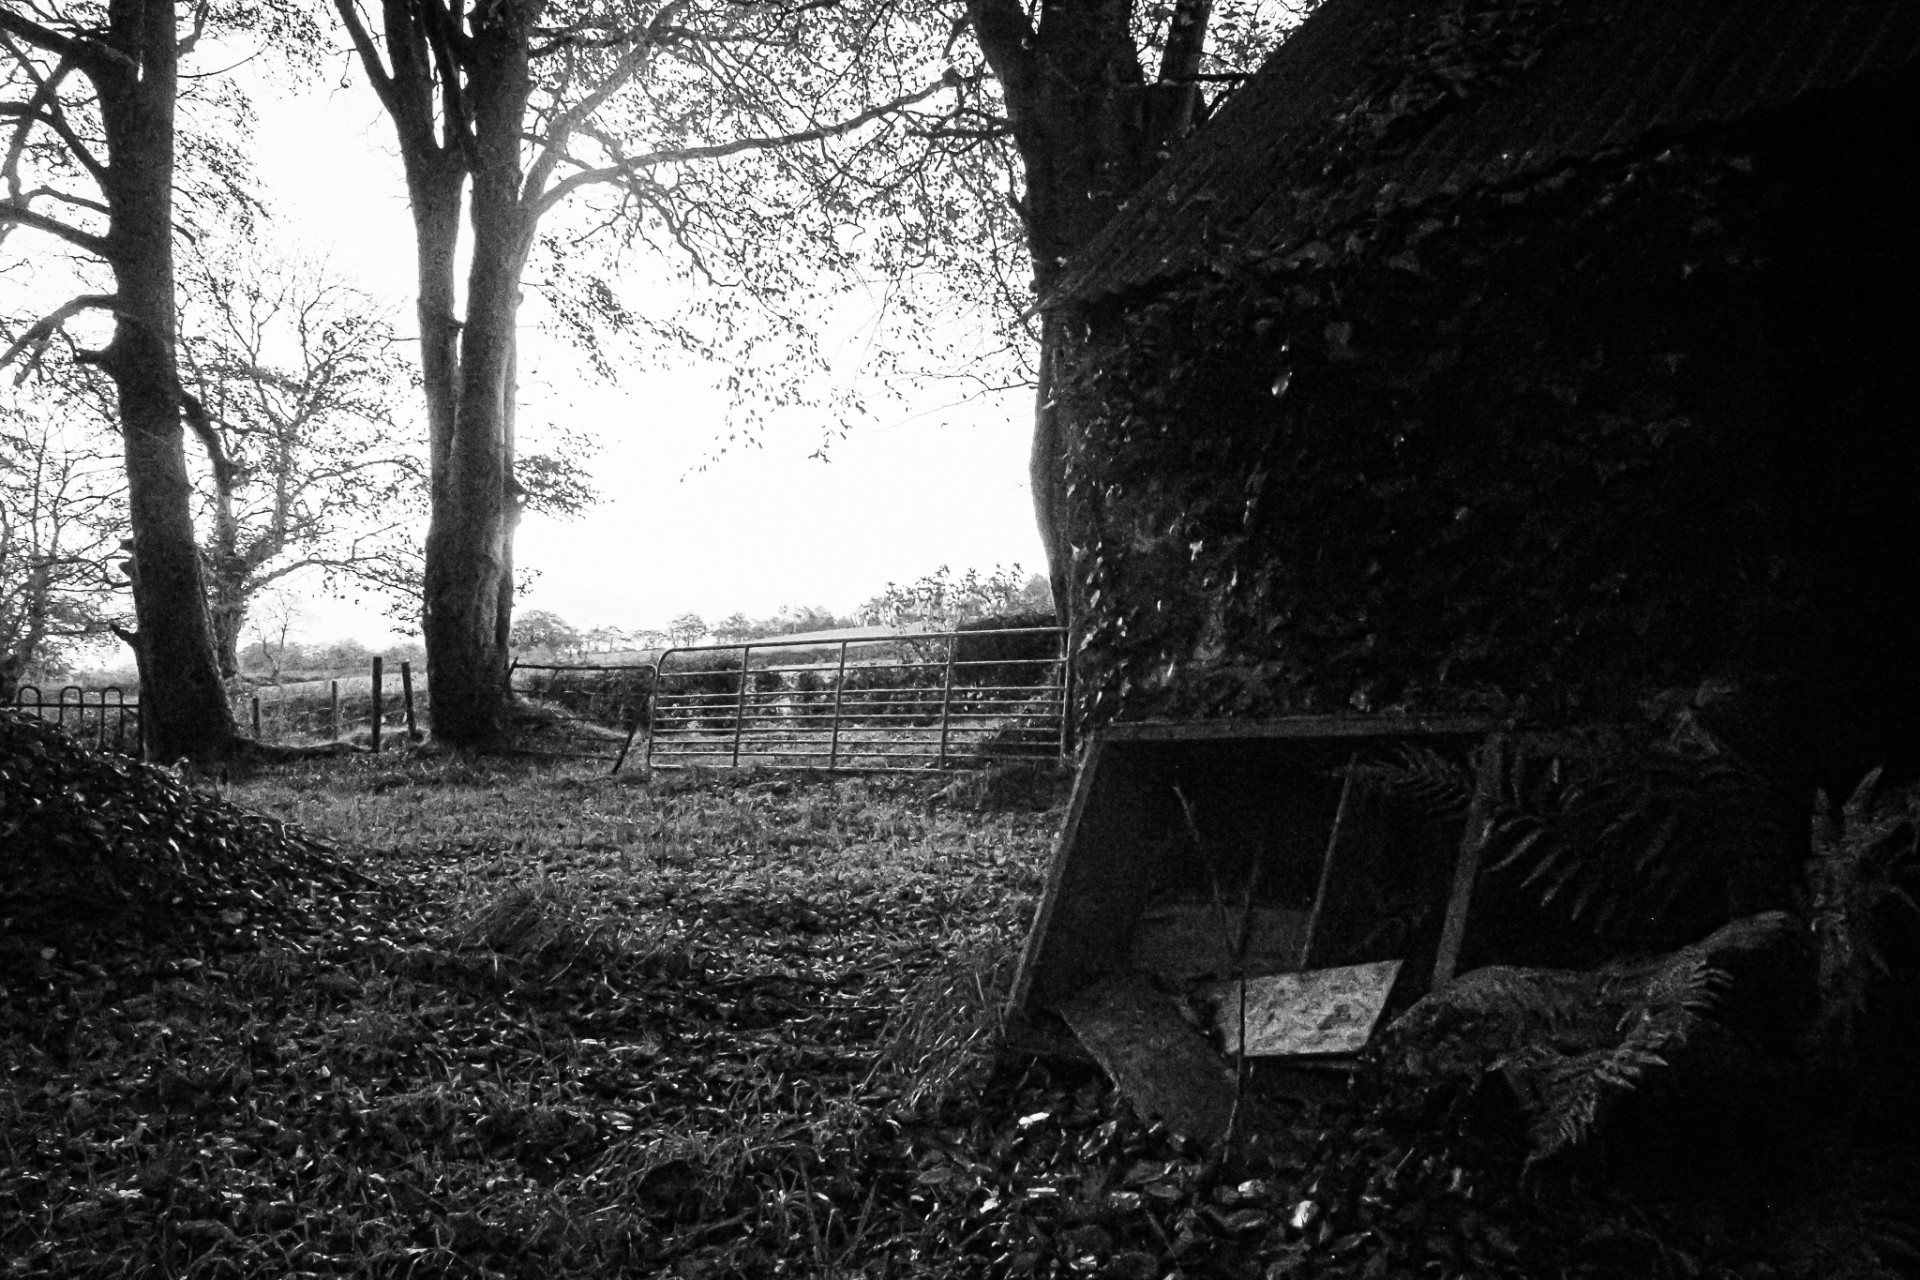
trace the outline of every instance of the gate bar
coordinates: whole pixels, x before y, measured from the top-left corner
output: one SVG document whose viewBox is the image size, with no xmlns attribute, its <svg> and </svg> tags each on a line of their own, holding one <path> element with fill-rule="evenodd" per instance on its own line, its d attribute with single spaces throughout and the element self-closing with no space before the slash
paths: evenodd
<svg viewBox="0 0 1920 1280">
<path fill-rule="evenodd" d="M 838 749 L 841 725 L 841 712 L 845 681 L 848 646 L 848 642 L 843 639 L 840 643 L 839 664 L 835 687 L 832 732 L 828 767 L 830 771 L 837 767 Z"/>
<path fill-rule="evenodd" d="M 1024 647 L 1004 655 L 988 645 L 978 657 L 960 658 L 959 641 L 993 636 L 996 631 L 859 635 L 805 640 L 785 637 L 665 650 L 659 659 L 660 685 L 647 717 L 647 761 L 744 767 L 754 761 L 790 757 L 794 763 L 837 771 L 843 759 L 879 757 L 871 766 L 890 771 L 911 763 L 923 768 L 952 767 L 957 739 L 987 739 L 1018 756 L 1054 755 L 1071 735 L 1064 721 L 1072 696 L 1065 641 L 1059 628 L 998 628 L 998 632 L 1051 636 L 1045 657 Z M 764 674 L 751 667 L 754 650 L 775 651 Z M 683 673 L 670 669 L 675 655 L 684 652 L 695 665 Z M 870 666 L 883 680 L 871 688 L 863 676 Z M 702 653 L 728 655 L 717 664 L 702 663 Z M 834 682 L 830 698 L 819 681 L 809 671 Z M 851 691 L 846 681 L 862 673 L 862 688 Z M 730 691 L 723 684 L 728 676 L 738 681 Z M 946 649 L 934 657 L 933 645 L 945 643 Z M 1036 685 L 1019 679 L 1030 670 Z M 800 662 L 806 650 L 818 657 Z M 882 649 L 869 659 L 869 645 Z"/>
<path fill-rule="evenodd" d="M 741 741 L 745 719 L 751 646 L 749 642 L 741 647 L 741 659 L 735 708 L 733 741 L 731 767 L 738 767 Z"/>
<path fill-rule="evenodd" d="M 938 766 L 943 768 L 947 765 L 952 693 L 957 647 L 957 636 L 949 635 L 946 667 L 943 681 Z"/>
</svg>

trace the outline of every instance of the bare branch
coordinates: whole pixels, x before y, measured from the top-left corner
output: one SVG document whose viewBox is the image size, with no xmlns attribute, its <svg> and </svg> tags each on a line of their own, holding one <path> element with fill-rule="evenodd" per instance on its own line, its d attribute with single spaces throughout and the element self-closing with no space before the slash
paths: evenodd
<svg viewBox="0 0 1920 1280">
<path fill-rule="evenodd" d="M 77 161 L 99 182 L 105 182 L 108 170 L 68 121 L 58 93 L 60 84 L 71 71 L 80 67 L 78 59 L 64 55 L 49 75 L 42 76 L 29 58 L 15 46 L 11 38 L 0 37 L 0 42 L 13 57 L 17 66 L 35 86 L 35 93 L 26 103 L 8 104 L 4 114 L 19 114 L 22 118 L 8 157 L 6 171 L 10 179 L 16 177 L 19 155 L 35 121 L 46 124 L 62 141 Z"/>
<path fill-rule="evenodd" d="M 440 82 L 445 108 L 443 114 L 444 146 L 461 148 L 471 157 L 474 143 L 470 109 L 465 100 L 461 70 L 464 58 L 471 52 L 471 45 L 460 28 L 458 11 L 444 0 L 419 0 L 416 6 L 422 31 Z"/>
<path fill-rule="evenodd" d="M 47 345 L 58 331 L 73 317 L 87 310 L 113 310 L 119 303 L 118 295 L 86 294 L 72 299 L 31 326 L 0 355 L 0 370 L 4 368 L 31 347 L 33 352 L 16 377 L 15 384 L 19 385 L 38 364 Z"/>
<path fill-rule="evenodd" d="M 22 204 L 29 204 L 34 200 L 44 198 L 105 216 L 110 215 L 111 209 L 105 202 L 74 195 L 54 188 L 42 186 L 22 193 L 19 198 Z"/>
<path fill-rule="evenodd" d="M 176 58 L 183 58 L 195 48 L 204 33 L 208 16 L 208 4 L 203 0 L 194 8 L 193 21 L 191 31 L 176 44 Z"/>
<path fill-rule="evenodd" d="M 70 58 L 89 71 L 99 71 L 105 63 L 114 64 L 124 70 L 137 70 L 137 65 L 131 57 L 97 40 L 64 35 L 29 19 L 10 8 L 0 8 L 0 30 L 29 44 L 64 58 Z"/>
<path fill-rule="evenodd" d="M 10 200 L 0 202 L 0 225 L 10 223 L 39 230 L 68 242 L 102 259 L 110 257 L 108 242 L 104 237 L 86 232 L 58 220 L 17 205 Z"/>
<path fill-rule="evenodd" d="M 529 170 L 523 186 L 524 198 L 541 214 L 552 205 L 542 202 L 542 194 L 576 129 L 592 117 L 622 88 L 645 68 L 663 41 L 663 32 L 686 6 L 687 0 L 673 0 L 655 14 L 647 29 L 594 90 L 574 106 L 559 113 L 548 126 L 545 145 Z"/>
<path fill-rule="evenodd" d="M 224 493 L 230 494 L 233 484 L 234 470 L 201 400 L 191 392 L 181 389 L 180 396 L 182 416 L 201 441 L 208 455 L 216 488 Z"/>
<path fill-rule="evenodd" d="M 940 80 L 918 91 L 869 108 L 846 120 L 780 135 L 737 139 L 726 143 L 656 151 L 627 158 L 615 165 L 579 170 L 558 183 L 534 204 L 534 216 L 541 216 L 576 189 L 597 183 L 614 183 L 660 165 L 725 157 L 746 152 L 776 149 L 841 136 L 902 111 L 937 94 L 966 83 L 966 78 L 951 68 Z"/>
<path fill-rule="evenodd" d="M 348 32 L 349 37 L 376 93 L 388 111 L 396 116 L 400 114 L 394 100 L 393 78 L 386 68 L 367 28 L 360 15 L 355 0 L 334 0 L 334 6 Z"/>
</svg>

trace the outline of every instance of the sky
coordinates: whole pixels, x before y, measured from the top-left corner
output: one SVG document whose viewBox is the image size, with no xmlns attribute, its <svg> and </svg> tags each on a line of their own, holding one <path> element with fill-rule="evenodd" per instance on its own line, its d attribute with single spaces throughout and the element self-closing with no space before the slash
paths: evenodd
<svg viewBox="0 0 1920 1280">
<path fill-rule="evenodd" d="M 539 448 L 542 425 L 559 424 L 590 437 L 598 449 L 585 463 L 603 500 L 581 518 L 564 521 L 529 512 L 516 540 L 516 562 L 536 575 L 517 608 L 550 610 L 578 626 L 655 627 L 690 611 L 714 622 L 737 611 L 762 618 L 789 604 L 849 612 L 892 582 L 906 583 L 939 569 L 1045 568 L 1026 481 L 1033 392 L 1025 388 L 983 394 L 964 380 L 909 392 L 848 426 L 822 461 L 815 457 L 827 425 L 815 417 L 777 421 L 754 448 L 718 451 L 725 434 L 726 399 L 710 389 L 722 369 L 623 370 L 617 385 L 600 384 L 565 345 L 523 324 L 518 424 L 524 448 Z M 276 239 L 322 254 L 346 279 L 396 305 L 402 331 L 412 332 L 412 230 L 392 131 L 370 93 L 338 59 L 332 73 L 303 88 L 261 79 L 249 85 L 257 115 L 254 143 L 259 176 L 275 211 Z M 306 638 L 382 642 L 396 634 L 380 612 L 326 599 L 317 581 L 299 586 Z M 859 376 L 869 319 L 857 307 L 834 317 L 836 366 Z M 674 306 L 674 293 L 638 264 L 622 291 L 636 305 Z"/>
</svg>

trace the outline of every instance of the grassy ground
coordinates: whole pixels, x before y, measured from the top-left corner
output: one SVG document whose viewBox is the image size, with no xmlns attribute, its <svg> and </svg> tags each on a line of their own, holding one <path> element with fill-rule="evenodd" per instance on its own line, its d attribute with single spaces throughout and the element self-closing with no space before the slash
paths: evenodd
<svg viewBox="0 0 1920 1280">
<path fill-rule="evenodd" d="M 921 780 L 655 775 L 367 757 L 268 772 L 232 785 L 230 799 L 301 825 L 334 845 L 346 870 L 290 881 L 281 907 L 236 878 L 215 916 L 81 950 L 27 943 L 0 957 L 0 1276 L 920 1276 L 1309 1277 L 1768 1277 L 1890 1274 L 1851 1252 L 1846 1219 L 1811 1251 L 1762 1224 L 1734 1240 L 1696 1202 L 1631 1202 L 1597 1185 L 1518 1189 L 1493 1158 L 1476 1164 L 1433 1115 L 1400 1126 L 1353 1100 L 1287 1114 L 1266 1141 L 1222 1157 L 1139 1121 L 1093 1068 L 994 1053 L 996 1015 L 1062 813 L 1058 784 L 1017 775 Z"/>
<path fill-rule="evenodd" d="M 296 822 L 337 845 L 371 883 L 310 906 L 300 927 L 250 922 L 188 953 L 42 966 L 36 986 L 58 1004 L 14 1009 L 5 1044 L 0 1250 L 12 1274 L 633 1274 L 677 1265 L 685 1275 L 776 1269 L 776 1258 L 829 1269 L 897 1226 L 898 1206 L 881 1202 L 872 1150 L 898 1142 L 885 1117 L 981 1066 L 969 1047 L 1022 928 L 1057 815 L 1025 809 L 985 814 L 928 802 L 928 783 L 604 779 L 592 771 L 503 769 L 362 759 L 276 773 L 234 786 L 232 799 Z M 932 979 L 978 984 L 915 1043 L 887 1035 Z"/>
</svg>

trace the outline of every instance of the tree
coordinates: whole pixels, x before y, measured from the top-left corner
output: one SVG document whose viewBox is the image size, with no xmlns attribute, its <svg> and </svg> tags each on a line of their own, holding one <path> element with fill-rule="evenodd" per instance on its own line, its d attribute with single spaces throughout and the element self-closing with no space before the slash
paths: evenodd
<svg viewBox="0 0 1920 1280">
<path fill-rule="evenodd" d="M 60 659 L 69 648 L 110 634 L 125 621 L 113 606 L 113 562 L 118 559 L 125 527 L 120 500 L 125 487 L 117 466 L 78 427 L 56 425 L 56 406 L 18 390 L 0 409 L 0 658 L 16 676 Z"/>
<path fill-rule="evenodd" d="M 195 47 L 212 12 L 202 5 L 189 32 L 180 31 L 176 0 L 105 0 L 105 4 L 49 0 L 33 9 L 0 7 L 0 56 L 4 56 L 6 149 L 0 168 L 7 190 L 0 204 L 0 238 L 25 230 L 50 239 L 81 257 L 82 291 L 25 329 L 0 354 L 0 367 L 16 359 L 38 360 L 71 320 L 88 312 L 112 316 L 111 337 L 103 347 L 76 350 L 75 358 L 103 370 L 114 384 L 126 475 L 136 630 L 128 635 L 141 673 L 143 714 L 150 748 L 163 757 L 212 758 L 229 752 L 237 736 L 216 661 L 183 447 L 183 421 L 205 426 L 197 401 L 181 385 L 176 360 L 174 240 L 177 218 L 239 195 L 235 156 L 220 134 L 189 134 L 189 168 L 179 168 L 180 57 Z M 283 34 L 297 34 L 298 22 L 272 6 L 237 6 L 218 15 L 280 25 Z M 218 97 L 208 82 L 192 81 L 188 106 Z M 190 198 L 177 209 L 175 193 L 183 188 Z"/>
<path fill-rule="evenodd" d="M 1049 607 L 1035 599 L 1045 600 L 1046 582 L 1037 575 L 1024 578 L 1018 563 L 1009 568 L 998 567 L 986 575 L 971 567 L 957 578 L 946 564 L 910 584 L 887 583 L 886 590 L 863 605 L 861 615 L 893 627 L 912 625 L 942 629 L 991 614 L 1002 615 Z"/>
<path fill-rule="evenodd" d="M 389 320 L 373 299 L 341 282 L 322 264 L 251 251 L 204 252 L 183 272 L 182 357 L 188 384 L 206 412 L 210 461 L 203 547 L 216 649 L 224 676 L 238 672 L 238 642 L 251 600 L 269 586 L 301 571 L 315 570 L 390 594 L 417 597 L 419 568 L 412 527 L 424 510 L 425 469 L 398 415 L 414 381 Z"/>
<path fill-rule="evenodd" d="M 764 633 L 756 623 L 742 612 L 738 611 L 712 626 L 712 633 L 715 638 L 723 642 L 734 642 L 753 639 Z"/>
<path fill-rule="evenodd" d="M 318 654 L 318 665 L 331 672 L 340 672 L 366 667 L 373 654 L 364 643 L 350 637 L 333 641 L 325 645 Z"/>
<path fill-rule="evenodd" d="M 278 685 L 284 672 L 295 659 L 298 645 L 293 637 L 295 629 L 305 620 L 305 612 L 297 595 L 285 586 L 275 586 L 265 591 L 258 600 L 251 628 L 255 647 L 268 671 L 268 680 Z"/>
<path fill-rule="evenodd" d="M 584 637 L 583 644 L 587 652 L 608 654 L 633 646 L 634 636 L 625 629 L 608 625 L 591 628 Z"/>
<path fill-rule="evenodd" d="M 694 644 L 709 633 L 709 629 L 705 621 L 697 614 L 688 613 L 676 618 L 666 627 L 667 635 L 674 645 L 683 646 Z"/>
<path fill-rule="evenodd" d="M 1002 612 L 1019 614 L 1050 613 L 1057 612 L 1049 578 L 1046 574 L 1035 573 L 1028 576 L 1024 582 L 1001 603 Z"/>
<path fill-rule="evenodd" d="M 830 610 L 820 606 L 787 605 L 781 607 L 776 617 L 768 620 L 766 634 L 791 635 L 830 630 L 850 625 L 848 621 L 834 614 Z"/>
<path fill-rule="evenodd" d="M 886 60 L 853 56 L 872 32 L 866 20 L 808 0 L 745 6 L 717 0 L 581 0 L 556 4 L 543 0 L 381 0 L 376 25 L 356 0 L 334 2 L 399 141 L 415 225 L 423 377 L 428 408 L 431 513 L 426 544 L 424 616 L 436 736 L 458 748 L 486 748 L 503 740 L 508 696 L 506 654 L 512 607 L 512 539 L 521 504 L 514 438 L 517 321 L 523 283 L 543 219 L 578 193 L 594 222 L 622 240 L 651 218 L 664 237 L 698 256 L 698 229 L 712 212 L 692 171 L 751 154 L 816 155 L 818 185 L 844 205 L 847 169 L 821 147 L 963 85 L 957 76 L 868 100 L 853 113 L 829 118 L 814 104 L 842 102 L 848 83 L 863 93 L 898 69 Z M 553 277 L 580 281 L 580 312 L 618 319 L 622 308 L 603 280 L 572 275 L 561 245 L 547 244 Z M 454 274 L 463 201 L 472 238 L 463 312 L 457 311 Z M 799 37 L 806 25 L 833 27 L 831 39 L 810 44 Z M 832 67 L 810 54 L 825 47 L 840 55 Z M 584 195 L 597 188 L 612 194 L 596 207 Z M 755 285 L 774 297 L 780 285 Z"/>
<path fill-rule="evenodd" d="M 1215 23 L 1213 0 L 1179 0 L 1136 7 L 1128 0 L 965 0 L 966 17 L 1002 90 L 1007 128 L 1019 155 L 1026 181 L 1016 206 L 1025 228 L 1036 290 L 1043 296 L 1061 280 L 1066 267 L 1207 112 L 1206 84 L 1234 84 L 1268 50 L 1280 30 L 1303 17 L 1315 0 L 1277 6 L 1245 5 L 1229 15 L 1224 69 L 1204 71 L 1210 25 Z M 1071 606 L 1069 562 L 1073 533 L 1068 524 L 1064 450 L 1071 432 L 1054 395 L 1069 337 L 1063 318 L 1048 312 L 1042 316 L 1031 486 L 1055 604 L 1064 624 Z M 1155 44 L 1159 51 L 1157 72 L 1150 81 L 1145 69 Z"/>
<path fill-rule="evenodd" d="M 319 570 L 335 588 L 344 581 L 397 598 L 418 599 L 419 567 L 415 527 L 424 510 L 424 463 L 399 415 L 415 380 L 387 317 L 375 300 L 335 279 L 325 266 L 264 249 L 259 238 L 237 249 L 203 232 L 180 274 L 180 356 L 185 387 L 202 408 L 207 466 L 195 468 L 195 510 L 220 672 L 229 679 L 240 670 L 239 644 L 249 603 L 263 589 L 301 571 Z M 77 466 L 93 448 L 79 424 L 97 420 L 111 428 L 117 416 L 112 385 L 90 366 L 63 361 L 40 369 L 35 412 L 67 418 L 62 440 Z M 589 492 L 569 460 L 542 457 L 536 504 L 546 509 Z M 102 572 L 87 577 L 92 611 L 106 617 L 117 584 Z M 126 487 L 96 476 L 93 499 L 109 509 L 124 501 Z"/>
<path fill-rule="evenodd" d="M 512 629 L 510 642 L 516 650 L 542 650 L 554 655 L 559 655 L 577 648 L 581 643 L 581 636 L 577 629 L 556 614 L 542 610 L 530 610 L 517 619 Z"/>
</svg>

